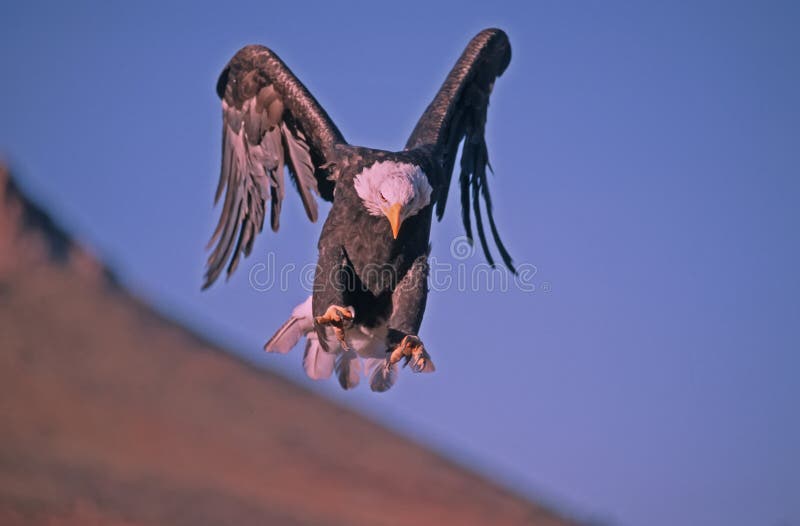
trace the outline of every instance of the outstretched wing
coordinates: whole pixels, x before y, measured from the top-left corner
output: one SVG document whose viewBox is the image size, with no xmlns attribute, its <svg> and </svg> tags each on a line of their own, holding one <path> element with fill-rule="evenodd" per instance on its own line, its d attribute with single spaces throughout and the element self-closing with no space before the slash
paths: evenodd
<svg viewBox="0 0 800 526">
<path fill-rule="evenodd" d="M 315 193 L 330 201 L 333 197 L 333 182 L 328 179 L 335 145 L 345 143 L 341 134 L 324 110 L 284 63 L 266 47 L 253 45 L 243 48 L 231 59 L 219 77 L 216 90 L 222 100 L 223 120 L 222 163 L 215 204 L 225 190 L 225 197 L 220 219 L 208 246 L 216 244 L 208 259 L 203 289 L 209 287 L 218 277 L 226 265 L 228 276 L 235 270 L 242 254 L 249 255 L 256 234 L 262 230 L 269 200 L 270 222 L 272 230 L 278 231 L 281 206 L 285 193 L 284 166 L 288 167 L 289 173 L 299 193 L 309 219 L 316 222 L 318 212 Z"/>
<path fill-rule="evenodd" d="M 487 243 L 481 212 L 480 197 L 484 201 L 492 235 L 503 260 L 510 270 L 514 271 L 512 260 L 500 238 L 494 221 L 486 171 L 489 166 L 488 152 L 484 134 L 490 95 L 495 79 L 503 73 L 511 60 L 511 49 L 507 35 L 500 29 L 486 29 L 472 39 L 453 68 L 435 97 L 418 122 L 406 145 L 406 149 L 425 147 L 432 148 L 434 156 L 441 164 L 442 173 L 437 194 L 436 212 L 439 219 L 443 216 L 459 144 L 463 141 L 459 182 L 461 192 L 462 218 L 468 239 L 473 240 L 470 213 L 470 206 L 474 213 L 478 235 L 485 255 L 490 264 L 495 265 Z"/>
</svg>

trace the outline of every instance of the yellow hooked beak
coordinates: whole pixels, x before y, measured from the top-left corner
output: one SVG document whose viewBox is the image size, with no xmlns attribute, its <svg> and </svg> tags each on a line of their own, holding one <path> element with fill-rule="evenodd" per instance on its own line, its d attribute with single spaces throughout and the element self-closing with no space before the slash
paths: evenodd
<svg viewBox="0 0 800 526">
<path fill-rule="evenodd" d="M 393 203 L 385 212 L 385 214 L 388 219 L 390 223 L 393 237 L 396 239 L 398 235 L 401 224 L 401 218 L 400 220 L 401 210 L 401 203 Z"/>
</svg>

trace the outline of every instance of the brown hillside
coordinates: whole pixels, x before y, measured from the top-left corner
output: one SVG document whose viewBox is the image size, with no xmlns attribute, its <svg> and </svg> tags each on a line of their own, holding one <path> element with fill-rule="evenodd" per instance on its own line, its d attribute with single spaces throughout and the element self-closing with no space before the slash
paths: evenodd
<svg viewBox="0 0 800 526">
<path fill-rule="evenodd" d="M 0 525 L 203 525 L 298 524 L 341 525 L 509 524 L 561 525 L 565 522 L 541 508 L 503 490 L 408 441 L 277 376 L 250 367 L 159 316 L 114 284 L 109 274 L 37 208 L 29 203 L 0 167 Z"/>
</svg>

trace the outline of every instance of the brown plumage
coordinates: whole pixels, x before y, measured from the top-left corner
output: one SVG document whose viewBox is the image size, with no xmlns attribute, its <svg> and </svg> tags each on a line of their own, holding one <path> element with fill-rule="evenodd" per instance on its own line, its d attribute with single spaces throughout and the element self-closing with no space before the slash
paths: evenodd
<svg viewBox="0 0 800 526">
<path fill-rule="evenodd" d="M 434 203 L 439 220 L 443 215 L 459 145 L 463 141 L 459 180 L 464 228 L 472 241 L 471 215 L 475 216 L 477 234 L 489 263 L 494 264 L 485 233 L 481 205 L 483 200 L 492 236 L 504 262 L 513 272 L 513 263 L 496 230 L 486 172 L 489 162 L 484 134 L 489 100 L 494 81 L 508 66 L 512 52 L 506 34 L 498 29 L 486 29 L 472 39 L 414 129 L 403 151 L 390 152 L 349 145 L 321 106 L 279 58 L 264 46 L 246 46 L 231 59 L 218 80 L 217 91 L 223 105 L 223 156 L 217 199 L 226 191 L 220 219 L 209 245 L 217 244 L 209 257 L 204 288 L 210 286 L 227 266 L 227 275 L 234 271 L 242 254 L 249 255 L 255 235 L 262 230 L 268 205 L 272 230 L 278 230 L 281 204 L 285 194 L 284 165 L 288 170 L 311 221 L 317 220 L 315 194 L 334 202 L 318 241 L 319 254 L 313 299 L 313 316 L 320 320 L 331 306 L 353 307 L 355 327 L 388 329 L 384 348 L 390 353 L 402 343 L 418 355 L 425 349 L 416 338 L 427 298 L 427 258 Z M 420 208 L 404 216 L 402 228 L 370 213 L 354 188 L 354 178 L 378 162 L 390 166 L 413 166 L 425 173 L 428 193 Z M 337 372 L 345 387 L 351 386 L 352 374 L 337 361 Z M 373 389 L 385 390 L 393 383 L 394 374 L 387 370 L 383 382 L 373 381 Z M 304 319 L 304 328 L 313 324 L 324 347 L 326 331 Z M 294 344 L 272 340 L 269 345 L 283 350 Z M 348 275 L 347 285 L 331 282 L 333 276 Z M 390 272 L 372 273 L 376 267 Z"/>
</svg>

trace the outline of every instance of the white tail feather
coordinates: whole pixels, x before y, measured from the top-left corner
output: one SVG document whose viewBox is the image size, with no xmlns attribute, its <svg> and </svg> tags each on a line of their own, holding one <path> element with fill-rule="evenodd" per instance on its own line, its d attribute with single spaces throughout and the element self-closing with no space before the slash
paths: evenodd
<svg viewBox="0 0 800 526">
<path fill-rule="evenodd" d="M 398 377 L 398 364 L 388 366 L 386 359 L 386 326 L 375 329 L 355 328 L 348 331 L 346 335 L 350 349 L 344 350 L 337 339 L 332 328 L 327 327 L 325 331 L 329 351 L 325 351 L 314 328 L 312 309 L 312 299 L 310 295 L 305 301 L 294 308 L 290 317 L 269 340 L 265 346 L 266 352 L 287 353 L 305 336 L 306 342 L 303 360 L 303 366 L 308 377 L 314 380 L 328 379 L 335 370 L 338 381 L 345 390 L 358 386 L 362 372 L 370 381 L 370 387 L 373 391 L 382 392 L 386 391 L 394 385 Z"/>
<path fill-rule="evenodd" d="M 264 349 L 268 352 L 274 352 L 284 354 L 289 352 L 299 341 L 302 337 L 310 332 L 313 328 L 313 320 L 311 308 L 311 295 L 305 301 L 294 308 L 291 316 L 276 332 L 265 345 Z"/>
<path fill-rule="evenodd" d="M 351 350 L 347 350 L 340 353 L 337 357 L 335 364 L 335 368 L 340 385 L 345 389 L 350 389 L 357 386 L 360 379 L 361 363 L 355 351 Z"/>
<path fill-rule="evenodd" d="M 288 353 L 299 341 L 305 332 L 300 325 L 299 320 L 295 318 L 289 318 L 278 330 L 265 345 L 264 349 L 268 352 L 284 354 Z"/>
<path fill-rule="evenodd" d="M 388 365 L 387 360 L 381 360 L 373 369 L 370 379 L 370 387 L 372 391 L 379 392 L 384 392 L 391 388 L 396 382 L 398 374 L 397 375 L 398 368 L 397 364 Z"/>
<path fill-rule="evenodd" d="M 320 380 L 329 378 L 334 370 L 335 355 L 331 352 L 326 352 L 320 344 L 317 335 L 312 332 L 307 335 L 306 345 L 303 362 L 304 369 L 308 377 L 314 380 Z"/>
</svg>

